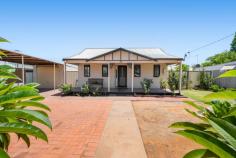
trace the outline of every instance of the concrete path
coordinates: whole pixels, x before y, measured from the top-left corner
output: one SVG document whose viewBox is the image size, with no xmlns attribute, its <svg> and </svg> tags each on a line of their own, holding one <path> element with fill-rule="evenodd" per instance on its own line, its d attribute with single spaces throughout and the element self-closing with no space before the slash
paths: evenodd
<svg viewBox="0 0 236 158">
<path fill-rule="evenodd" d="M 145 151 L 141 136 L 136 119 L 132 105 L 131 101 L 113 101 L 112 108 L 107 121 L 104 131 L 96 152 L 96 157 L 99 158 L 145 158 L 147 157 Z"/>
</svg>

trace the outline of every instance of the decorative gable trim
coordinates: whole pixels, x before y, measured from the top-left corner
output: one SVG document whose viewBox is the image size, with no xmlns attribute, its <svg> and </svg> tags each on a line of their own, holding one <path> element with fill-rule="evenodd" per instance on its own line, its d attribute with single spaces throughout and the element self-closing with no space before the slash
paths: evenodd
<svg viewBox="0 0 236 158">
<path fill-rule="evenodd" d="M 138 53 L 128 50 L 127 50 L 123 48 L 119 48 L 114 50 L 113 50 L 100 55 L 94 57 L 87 60 L 88 61 L 95 60 L 95 59 L 99 60 L 103 59 L 104 60 L 108 60 L 113 61 L 122 60 L 122 51 L 125 52 L 129 53 L 128 54 L 128 58 L 127 61 L 131 60 L 131 54 L 135 55 L 136 57 L 137 55 L 136 59 L 132 59 L 137 61 L 141 59 L 142 60 L 156 60 L 154 59 L 144 55 L 142 55 Z M 114 59 L 114 53 L 116 52 L 120 52 L 120 56 L 119 59 Z M 111 54 L 111 59 L 106 59 L 107 54 L 108 55 Z"/>
</svg>

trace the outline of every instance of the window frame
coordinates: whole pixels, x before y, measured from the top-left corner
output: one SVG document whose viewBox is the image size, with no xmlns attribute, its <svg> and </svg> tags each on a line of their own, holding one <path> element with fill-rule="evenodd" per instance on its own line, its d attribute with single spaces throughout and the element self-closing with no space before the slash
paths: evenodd
<svg viewBox="0 0 236 158">
<path fill-rule="evenodd" d="M 159 64 L 155 64 L 154 66 L 153 64 L 153 77 L 160 77 L 160 73 L 161 69 L 160 71 L 160 65 Z M 158 68 L 159 70 L 159 72 L 156 76 L 155 72 L 157 69 Z"/>
<path fill-rule="evenodd" d="M 139 64 L 135 64 L 134 67 L 134 71 L 133 69 L 134 73 L 134 77 L 142 77 L 141 76 L 141 65 Z M 138 68 L 139 68 L 139 74 L 136 76 L 135 73 L 135 69 Z"/>
<path fill-rule="evenodd" d="M 90 70 L 90 65 L 84 65 L 84 77 L 90 77 L 90 73 L 91 69 Z M 89 71 L 87 76 L 86 72 L 85 74 L 86 67 L 88 67 L 88 71 Z"/>
<path fill-rule="evenodd" d="M 102 67 L 102 77 L 108 77 L 108 65 L 107 64 L 103 64 Z M 105 70 L 103 68 L 105 67 L 107 69 L 107 73 L 105 74 L 103 70 Z"/>
</svg>

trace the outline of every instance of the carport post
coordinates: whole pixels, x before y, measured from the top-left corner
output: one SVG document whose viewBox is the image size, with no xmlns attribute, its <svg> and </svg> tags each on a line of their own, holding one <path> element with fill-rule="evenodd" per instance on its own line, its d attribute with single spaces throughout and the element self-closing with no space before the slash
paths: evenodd
<svg viewBox="0 0 236 158">
<path fill-rule="evenodd" d="M 182 83 L 182 61 L 180 61 L 179 68 L 179 93 L 181 96 Z"/>
<path fill-rule="evenodd" d="M 24 60 L 24 56 L 22 54 L 21 58 L 22 56 L 22 83 L 25 84 L 25 73 Z"/>
<path fill-rule="evenodd" d="M 54 62 L 53 66 L 54 71 L 53 69 L 54 72 L 54 76 L 53 74 L 54 77 L 54 81 L 53 79 L 54 83 L 54 91 L 56 88 L 56 76 L 55 63 Z"/>
</svg>

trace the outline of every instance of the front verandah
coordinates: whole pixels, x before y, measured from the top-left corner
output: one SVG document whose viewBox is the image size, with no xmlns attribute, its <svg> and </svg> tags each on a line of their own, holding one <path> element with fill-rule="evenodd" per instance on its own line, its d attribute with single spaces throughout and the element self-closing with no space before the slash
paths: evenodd
<svg viewBox="0 0 236 158">
<path fill-rule="evenodd" d="M 169 91 L 160 89 L 160 80 L 163 79 L 162 72 L 163 74 L 162 69 L 160 69 L 161 73 L 162 74 L 158 77 L 153 78 L 152 74 L 153 72 L 152 67 L 148 68 L 141 68 L 142 71 L 146 72 L 146 74 L 142 72 L 141 71 L 142 77 L 137 78 L 134 74 L 134 69 L 135 65 L 140 64 L 149 64 L 156 65 L 160 64 L 162 68 L 162 64 L 170 65 L 171 64 L 177 64 L 181 65 L 182 64 L 181 60 L 180 62 L 172 61 L 168 62 L 162 61 L 147 61 L 143 62 L 125 61 L 127 62 L 121 61 L 115 61 L 107 63 L 103 62 L 91 61 L 90 62 L 82 63 L 69 63 L 79 65 L 80 68 L 78 72 L 78 80 L 82 81 L 82 85 L 81 83 L 74 87 L 73 90 L 76 94 L 77 93 L 81 92 L 81 88 L 83 83 L 88 83 L 89 79 L 102 79 L 103 81 L 102 90 L 105 94 L 110 93 L 110 94 L 115 93 L 124 94 L 126 93 L 133 94 L 137 93 L 138 94 L 144 93 L 143 89 L 141 88 L 140 81 L 145 78 L 149 79 L 153 79 L 154 82 L 151 88 L 151 90 L 150 94 L 173 94 Z M 124 86 L 120 86 L 119 81 L 119 74 L 120 76 L 118 69 L 123 66 L 127 67 L 125 72 L 127 77 L 124 79 L 126 80 Z M 93 70 L 93 66 L 91 68 L 91 72 L 91 76 L 90 76 L 86 78 L 83 76 L 83 66 L 86 65 L 96 65 L 94 67 L 94 71 L 92 71 Z M 96 68 L 96 70 L 95 71 L 95 67 L 98 67 L 105 64 L 107 65 L 107 75 L 105 78 L 100 74 L 100 77 L 99 75 L 101 72 L 100 68 Z M 181 85 L 182 71 L 180 68 L 180 77 L 179 81 L 180 88 L 178 92 L 180 95 L 181 91 Z M 65 84 L 67 76 L 65 74 L 64 78 Z M 167 67 L 165 67 L 165 73 L 167 73 Z M 150 71 L 148 75 L 146 71 Z M 65 62 L 65 67 L 68 62 Z M 168 78 L 164 78 L 165 81 Z M 96 74 L 96 76 L 93 75 Z"/>
</svg>

